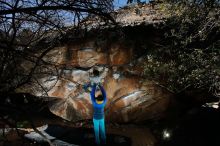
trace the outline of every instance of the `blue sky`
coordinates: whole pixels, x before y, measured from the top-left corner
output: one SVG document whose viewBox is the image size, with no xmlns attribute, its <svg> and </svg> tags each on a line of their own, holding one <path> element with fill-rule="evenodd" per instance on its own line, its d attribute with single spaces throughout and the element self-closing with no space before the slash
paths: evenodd
<svg viewBox="0 0 220 146">
<path fill-rule="evenodd" d="M 114 0 L 114 5 L 116 9 L 120 7 L 125 6 L 127 2 L 127 0 Z M 140 0 L 143 2 L 149 2 L 149 0 Z"/>
<path fill-rule="evenodd" d="M 114 4 L 115 8 L 121 7 L 125 5 L 126 5 L 127 0 L 114 0 Z"/>
</svg>

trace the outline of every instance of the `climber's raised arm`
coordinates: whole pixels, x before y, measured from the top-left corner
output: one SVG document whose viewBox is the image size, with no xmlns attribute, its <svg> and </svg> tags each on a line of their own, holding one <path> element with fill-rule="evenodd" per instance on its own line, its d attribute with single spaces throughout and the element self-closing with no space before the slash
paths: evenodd
<svg viewBox="0 0 220 146">
<path fill-rule="evenodd" d="M 96 89 L 96 84 L 93 84 L 91 94 L 90 92 L 92 102 L 94 103 L 92 104 L 96 103 L 95 95 Z"/>
<path fill-rule="evenodd" d="M 102 93 L 103 99 L 103 101 L 104 99 L 103 104 L 105 104 L 107 100 L 106 95 L 106 93 L 104 89 L 100 84 L 99 87 Z"/>
</svg>

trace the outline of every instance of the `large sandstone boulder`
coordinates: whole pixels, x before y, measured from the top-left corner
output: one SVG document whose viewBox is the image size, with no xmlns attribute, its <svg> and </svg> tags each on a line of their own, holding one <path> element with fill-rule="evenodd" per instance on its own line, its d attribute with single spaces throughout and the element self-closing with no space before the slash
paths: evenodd
<svg viewBox="0 0 220 146">
<path fill-rule="evenodd" d="M 99 78 L 107 93 L 108 101 L 105 110 L 105 116 L 108 121 L 119 122 L 138 122 L 151 119 L 160 118 L 166 110 L 169 104 L 172 94 L 168 91 L 157 85 L 143 78 L 141 74 L 143 62 L 143 58 L 137 59 L 134 65 L 134 50 L 131 48 L 127 48 L 122 45 L 112 45 L 109 51 L 107 52 L 103 49 L 96 49 L 92 44 L 79 47 L 74 45 L 70 50 L 64 47 L 55 49 L 51 53 L 51 60 L 56 62 L 58 66 L 62 66 L 59 70 L 61 76 L 52 80 L 43 78 L 45 86 L 54 86 L 48 93 L 48 96 L 60 98 L 55 103 L 51 104 L 50 110 L 55 114 L 65 119 L 72 121 L 91 119 L 93 112 L 92 105 L 89 92 L 83 89 L 83 85 L 91 81 L 93 69 L 99 70 L 100 74 Z M 46 57 L 49 59 L 50 55 Z M 56 58 L 57 62 L 53 59 Z"/>
</svg>

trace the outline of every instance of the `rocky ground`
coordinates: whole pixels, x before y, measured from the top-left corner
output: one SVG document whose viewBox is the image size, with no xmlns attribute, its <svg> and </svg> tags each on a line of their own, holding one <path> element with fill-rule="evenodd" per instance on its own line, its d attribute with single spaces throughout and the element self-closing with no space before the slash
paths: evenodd
<svg viewBox="0 0 220 146">
<path fill-rule="evenodd" d="M 51 122 L 47 121 L 47 122 L 52 123 L 38 129 L 50 139 L 53 144 L 60 146 L 68 145 L 69 146 L 75 146 L 79 145 L 82 146 L 91 145 L 95 145 L 94 140 L 94 135 L 92 127 L 91 121 L 87 121 L 87 123 L 83 123 L 71 124 L 73 125 L 60 121 L 55 121 Z M 122 146 L 141 146 L 146 145 L 153 146 L 156 142 L 154 137 L 146 126 L 129 125 L 107 124 L 106 128 L 107 132 L 107 146 L 119 145 Z M 47 142 L 32 129 L 27 127 L 25 128 L 19 128 L 19 136 L 15 129 L 8 130 L 2 138 L 0 145 L 4 146 L 8 145 L 12 146 L 14 145 L 18 146 L 31 145 L 35 146 L 40 145 L 48 145 Z M 42 121 L 36 125 L 42 125 Z"/>
<path fill-rule="evenodd" d="M 150 123 L 136 124 L 125 124 L 121 125 L 117 124 L 107 123 L 106 130 L 107 128 L 107 146 L 116 145 L 125 146 L 187 146 L 196 146 L 194 145 L 205 146 L 210 145 L 214 146 L 220 145 L 219 138 L 220 138 L 219 134 L 217 134 L 220 129 L 219 123 L 220 121 L 220 111 L 217 109 L 204 107 L 200 107 L 202 108 L 193 109 L 184 114 L 180 117 L 176 119 L 164 119 L 160 121 Z M 78 145 L 82 146 L 89 145 L 94 145 L 94 138 L 92 126 L 92 121 L 90 120 L 76 123 L 72 123 L 58 119 L 53 120 L 49 119 L 39 119 L 35 121 L 37 127 L 47 124 L 48 125 L 38 129 L 45 132 L 52 137 L 57 137 L 50 140 L 59 146 L 74 146 Z M 21 136 L 21 137 L 18 136 L 15 130 L 11 130 L 5 133 L 5 136 L 1 136 L 0 146 L 27 146 L 31 145 L 35 146 L 42 145 L 49 145 L 45 142 L 38 143 L 36 140 L 31 140 L 23 137 L 24 134 L 31 133 L 33 129 L 27 127 L 18 130 Z M 37 137 L 35 133 L 35 139 Z"/>
</svg>

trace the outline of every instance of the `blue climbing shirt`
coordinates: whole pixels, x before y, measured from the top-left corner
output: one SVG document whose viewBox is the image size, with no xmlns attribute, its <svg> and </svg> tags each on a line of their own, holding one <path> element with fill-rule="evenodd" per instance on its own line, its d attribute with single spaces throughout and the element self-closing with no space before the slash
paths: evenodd
<svg viewBox="0 0 220 146">
<path fill-rule="evenodd" d="M 101 86 L 99 86 L 102 93 L 103 99 L 104 97 L 103 101 L 104 99 L 103 103 L 99 104 L 97 103 L 95 97 L 96 87 L 97 87 L 95 83 L 92 87 L 91 96 L 91 98 L 94 110 L 93 118 L 96 119 L 103 119 L 104 117 L 104 108 L 107 100 L 106 95 L 106 93 L 103 87 Z"/>
</svg>

